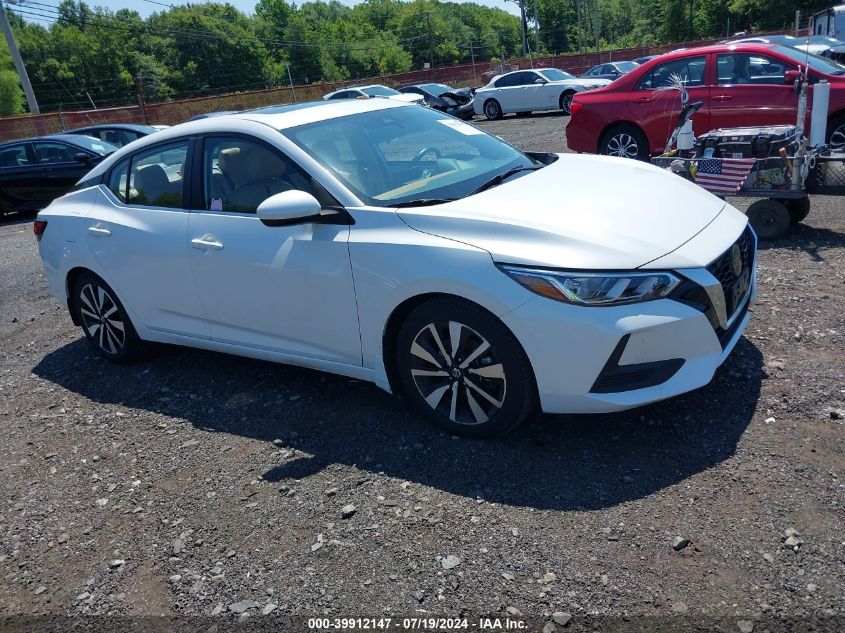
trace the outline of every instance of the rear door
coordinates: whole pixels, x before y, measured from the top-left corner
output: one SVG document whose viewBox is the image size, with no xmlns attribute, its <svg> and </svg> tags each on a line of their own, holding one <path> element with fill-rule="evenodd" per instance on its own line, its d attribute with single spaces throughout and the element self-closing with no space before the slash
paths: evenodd
<svg viewBox="0 0 845 633">
<path fill-rule="evenodd" d="M 788 70 L 797 70 L 797 66 L 773 56 L 755 53 L 732 52 L 716 55 L 716 82 L 710 94 L 710 112 L 712 129 L 745 126 L 763 126 L 781 124 L 795 124 L 797 113 L 797 99 L 792 86 L 784 84 L 784 73 Z"/>
<path fill-rule="evenodd" d="M 0 213 L 21 210 L 27 210 L 38 208 L 38 204 L 43 200 L 43 194 L 40 187 L 40 175 L 32 160 L 32 149 L 30 143 L 17 143 L 0 148 Z"/>
<path fill-rule="evenodd" d="M 496 82 L 496 86 L 495 97 L 499 102 L 504 113 L 521 111 L 523 107 L 522 84 L 522 78 L 523 72 L 515 72 L 504 76 Z"/>
<path fill-rule="evenodd" d="M 680 91 L 670 88 L 676 82 L 688 91 L 690 103 L 702 101 L 704 106 L 693 116 L 693 126 L 696 134 L 701 134 L 708 131 L 712 128 L 709 109 L 709 88 L 707 76 L 708 55 L 702 54 L 675 59 L 659 64 L 641 78 L 634 90 L 629 93 L 628 102 L 633 121 L 640 125 L 647 135 L 651 153 L 654 154 L 663 150 L 676 125 L 682 105 Z"/>
<path fill-rule="evenodd" d="M 145 148 L 116 164 L 107 175 L 107 185 L 102 188 L 102 201 L 94 205 L 86 218 L 86 238 L 89 248 L 100 265 L 102 275 L 118 294 L 139 325 L 158 332 L 208 339 L 209 331 L 196 288 L 189 261 L 187 191 L 187 160 L 191 143 L 188 138 Z"/>
</svg>

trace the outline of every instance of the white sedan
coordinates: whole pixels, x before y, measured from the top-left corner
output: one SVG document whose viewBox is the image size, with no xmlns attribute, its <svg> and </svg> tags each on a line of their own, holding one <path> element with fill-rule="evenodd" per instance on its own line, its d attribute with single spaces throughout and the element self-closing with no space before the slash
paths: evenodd
<svg viewBox="0 0 845 633">
<path fill-rule="evenodd" d="M 34 225 L 46 278 L 95 351 L 110 361 L 125 362 L 139 358 L 151 342 L 184 345 L 312 368 L 370 381 L 388 391 L 398 393 L 448 431 L 481 437 L 507 432 L 538 409 L 550 413 L 618 411 L 676 395 L 706 385 L 741 336 L 755 290 L 755 237 L 742 213 L 692 183 L 650 165 L 610 157 L 524 153 L 473 126 L 430 109 L 388 100 L 368 99 L 281 106 L 181 124 L 132 143 L 104 160 L 69 193 L 40 213 Z"/>
<path fill-rule="evenodd" d="M 519 70 L 494 77 L 487 85 L 476 91 L 474 105 L 476 114 L 483 114 L 489 120 L 495 120 L 508 113 L 529 113 L 533 111 L 562 110 L 564 114 L 570 114 L 570 108 L 573 96 L 578 92 L 603 87 L 611 83 L 609 79 L 587 78 L 577 78 L 567 72 L 553 69 Z"/>
<path fill-rule="evenodd" d="M 403 93 L 392 88 L 382 85 L 367 85 L 365 86 L 355 86 L 337 90 L 329 93 L 323 96 L 323 100 L 359 99 L 378 98 L 383 98 L 412 103 L 420 103 L 424 101 L 423 95 L 408 93 Z"/>
</svg>

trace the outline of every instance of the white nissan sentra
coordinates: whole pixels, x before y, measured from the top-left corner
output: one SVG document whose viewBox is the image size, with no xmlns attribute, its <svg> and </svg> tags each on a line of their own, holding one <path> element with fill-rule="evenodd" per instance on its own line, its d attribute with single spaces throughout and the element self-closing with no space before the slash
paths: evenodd
<svg viewBox="0 0 845 633">
<path fill-rule="evenodd" d="M 708 384 L 743 332 L 755 292 L 756 237 L 741 212 L 690 182 L 644 163 L 610 157 L 525 153 L 471 125 L 421 106 L 373 99 L 284 106 L 185 123 L 131 143 L 99 164 L 75 188 L 39 214 L 35 229 L 47 278 L 94 349 L 105 358 L 120 363 L 140 357 L 150 342 L 184 345 L 312 368 L 367 380 L 404 397 L 448 431 L 483 437 L 506 432 L 537 410 L 553 413 L 618 411 L 670 397 Z"/>
</svg>

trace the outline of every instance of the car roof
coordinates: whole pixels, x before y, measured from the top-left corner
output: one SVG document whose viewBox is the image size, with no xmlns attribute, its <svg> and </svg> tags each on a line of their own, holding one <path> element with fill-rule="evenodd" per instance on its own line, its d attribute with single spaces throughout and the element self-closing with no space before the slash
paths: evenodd
<svg viewBox="0 0 845 633">
<path fill-rule="evenodd" d="M 67 142 L 75 145 L 79 145 L 75 138 L 79 136 L 86 136 L 82 134 L 62 133 L 56 134 L 24 138 L 7 141 L 0 143 L 0 147 L 14 144 L 41 141 L 49 141 L 53 140 Z"/>
<path fill-rule="evenodd" d="M 150 126 L 137 124 L 125 123 L 105 123 L 101 124 L 96 124 L 65 131 L 68 133 L 74 133 L 102 129 L 119 129 L 140 132 L 148 132 L 152 129 L 156 129 Z"/>
<path fill-rule="evenodd" d="M 325 121 L 361 113 L 405 107 L 422 107 L 412 103 L 386 99 L 350 99 L 346 100 L 319 101 L 273 106 L 185 122 L 139 139 L 113 153 L 91 171 L 89 175 L 94 177 L 102 173 L 125 156 L 145 147 L 183 138 L 192 134 L 198 134 L 241 131 L 243 124 L 262 124 L 277 131 L 321 121 Z"/>
</svg>

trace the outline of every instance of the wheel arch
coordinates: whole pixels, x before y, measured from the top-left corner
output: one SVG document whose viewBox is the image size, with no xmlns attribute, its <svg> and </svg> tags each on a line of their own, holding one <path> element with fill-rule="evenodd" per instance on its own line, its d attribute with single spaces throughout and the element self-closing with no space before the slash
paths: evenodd
<svg viewBox="0 0 845 633">
<path fill-rule="evenodd" d="M 382 349 L 382 359 L 391 392 L 397 395 L 402 395 L 403 391 L 396 364 L 396 341 L 399 330 L 409 315 L 419 306 L 434 299 L 448 299 L 470 304 L 487 313 L 498 321 L 513 337 L 528 360 L 531 371 L 531 377 L 536 390 L 537 383 L 530 357 L 522 344 L 508 325 L 504 323 L 502 319 L 482 304 L 462 296 L 446 292 L 427 292 L 407 298 L 400 303 L 392 310 L 385 323 L 383 330 L 381 345 Z"/>
<path fill-rule="evenodd" d="M 96 275 L 96 273 L 88 268 L 81 266 L 71 268 L 67 273 L 65 280 L 65 288 L 67 305 L 72 321 L 79 328 L 82 324 L 79 319 L 76 308 L 75 301 L 72 290 L 75 283 L 79 276 L 86 272 Z"/>
</svg>

